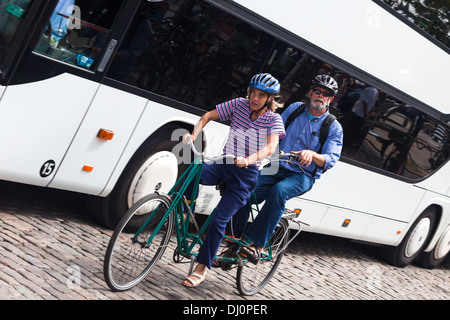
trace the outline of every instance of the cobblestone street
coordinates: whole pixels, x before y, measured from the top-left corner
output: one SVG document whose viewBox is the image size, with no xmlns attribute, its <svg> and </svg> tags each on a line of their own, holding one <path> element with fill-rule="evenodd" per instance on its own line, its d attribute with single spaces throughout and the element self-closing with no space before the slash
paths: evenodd
<svg viewBox="0 0 450 320">
<path fill-rule="evenodd" d="M 85 209 L 79 197 L 61 192 L 1 182 L 0 187 L 0 299 L 19 300 L 182 300 L 358 300 L 447 300 L 450 296 L 450 263 L 448 258 L 438 269 L 429 270 L 411 266 L 401 269 L 384 264 L 378 257 L 376 247 L 359 244 L 343 239 L 304 233 L 291 244 L 276 274 L 261 293 L 251 297 L 243 297 L 238 294 L 235 283 L 235 269 L 227 272 L 213 269 L 208 275 L 205 284 L 194 290 L 182 287 L 181 282 L 188 270 L 189 264 L 175 264 L 172 260 L 174 238 L 162 259 L 146 281 L 129 291 L 116 293 L 109 290 L 103 278 L 103 256 L 112 231 L 104 229 L 86 215 Z"/>
</svg>

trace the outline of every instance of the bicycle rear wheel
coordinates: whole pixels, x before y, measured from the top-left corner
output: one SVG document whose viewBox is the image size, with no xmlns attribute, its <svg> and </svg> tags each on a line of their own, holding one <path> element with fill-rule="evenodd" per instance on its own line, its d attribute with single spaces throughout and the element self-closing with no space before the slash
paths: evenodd
<svg viewBox="0 0 450 320">
<path fill-rule="evenodd" d="M 105 280 L 112 291 L 124 291 L 130 289 L 136 285 L 146 277 L 163 253 L 170 239 L 171 233 L 173 229 L 175 215 L 167 211 L 172 201 L 169 197 L 156 194 L 150 194 L 137 201 L 126 213 L 117 226 L 111 238 L 106 251 L 104 263 L 104 274 Z"/>
<path fill-rule="evenodd" d="M 282 259 L 289 236 L 289 232 L 288 223 L 285 219 L 281 219 L 278 224 L 266 246 L 263 250 L 262 256 L 256 265 L 249 262 L 245 262 L 237 268 L 236 282 L 238 290 L 242 295 L 253 295 L 259 292 L 264 287 L 274 274 Z"/>
</svg>

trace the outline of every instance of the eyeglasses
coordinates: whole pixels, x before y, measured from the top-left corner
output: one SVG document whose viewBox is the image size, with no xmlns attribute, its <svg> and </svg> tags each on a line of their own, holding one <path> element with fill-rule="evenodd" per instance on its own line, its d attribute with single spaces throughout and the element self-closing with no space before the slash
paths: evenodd
<svg viewBox="0 0 450 320">
<path fill-rule="evenodd" d="M 330 92 L 326 91 L 322 91 L 318 89 L 312 89 L 312 90 L 315 94 L 320 95 L 320 93 L 323 97 L 327 98 L 332 96 L 332 94 Z"/>
</svg>

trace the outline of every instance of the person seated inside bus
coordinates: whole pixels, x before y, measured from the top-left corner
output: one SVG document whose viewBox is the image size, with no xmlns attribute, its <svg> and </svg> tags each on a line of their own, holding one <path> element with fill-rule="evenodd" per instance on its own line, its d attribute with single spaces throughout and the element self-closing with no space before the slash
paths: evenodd
<svg viewBox="0 0 450 320">
<path fill-rule="evenodd" d="M 337 108 L 339 109 L 340 115 L 344 117 L 349 116 L 354 105 L 358 100 L 362 94 L 364 89 L 365 85 L 364 83 L 354 79 L 350 85 L 349 84 L 348 89 L 345 95 L 338 101 Z"/>
<path fill-rule="evenodd" d="M 307 192 L 313 187 L 315 180 L 319 179 L 324 172 L 332 168 L 340 158 L 343 144 L 343 130 L 337 119 L 330 124 L 328 136 L 322 147 L 319 142 L 319 133 L 322 124 L 329 114 L 329 106 L 338 90 L 338 86 L 335 80 L 329 75 L 318 75 L 312 82 L 309 92 L 310 102 L 286 129 L 286 136 L 280 142 L 280 150 L 298 155 L 298 161 L 300 168 L 284 162 L 280 162 L 280 166 L 276 172 L 269 167 L 262 169 L 259 174 L 255 193 L 258 203 L 265 202 L 255 219 L 244 232 L 249 217 L 250 209 L 248 205 L 243 206 L 235 216 L 233 224 L 235 235 L 240 236 L 250 244 L 244 253 L 256 263 L 264 246 L 272 234 L 285 209 L 285 204 L 287 200 L 301 195 Z M 289 115 L 302 106 L 302 102 L 294 102 L 282 113 L 282 118 L 285 125 Z"/>
<path fill-rule="evenodd" d="M 373 110 L 377 101 L 378 95 L 378 91 L 375 87 L 369 86 L 363 90 L 362 94 L 356 102 L 352 108 L 351 112 L 344 128 L 345 132 L 345 143 L 351 147 L 358 148 L 364 139 L 367 133 L 368 129 L 366 126 L 369 116 Z"/>
<path fill-rule="evenodd" d="M 273 111 L 279 106 L 275 98 L 280 90 L 280 84 L 272 75 L 265 73 L 255 75 L 250 81 L 247 98 L 237 98 L 217 105 L 215 109 L 206 113 L 202 116 L 191 134 L 186 134 L 183 138 L 184 143 L 188 143 L 187 136 L 194 141 L 208 122 L 212 120 L 231 121 L 229 134 L 223 152 L 235 156 L 234 164 L 221 164 L 213 162 L 204 165 L 199 184 L 206 185 L 218 185 L 222 180 L 225 184 L 221 199 L 210 222 L 205 240 L 199 251 L 197 259 L 198 263 L 192 273 L 181 283 L 186 287 L 196 287 L 205 280 L 205 276 L 213 261 L 225 232 L 225 227 L 235 212 L 247 202 L 257 182 L 259 161 L 274 153 L 280 138 L 284 138 L 285 132 L 281 116 Z M 188 199 L 192 199 L 193 185 L 185 192 Z"/>
</svg>

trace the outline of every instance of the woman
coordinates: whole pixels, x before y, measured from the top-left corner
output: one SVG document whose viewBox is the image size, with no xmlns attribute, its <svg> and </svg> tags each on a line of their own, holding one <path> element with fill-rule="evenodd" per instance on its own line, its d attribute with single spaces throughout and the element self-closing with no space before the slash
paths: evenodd
<svg viewBox="0 0 450 320">
<path fill-rule="evenodd" d="M 226 225 L 237 210 L 246 203 L 257 183 L 258 167 L 259 161 L 274 153 L 280 140 L 285 134 L 284 126 L 280 115 L 273 112 L 279 105 L 275 100 L 280 90 L 280 85 L 277 79 L 266 73 L 254 75 L 249 85 L 247 98 L 238 98 L 217 105 L 215 109 L 202 116 L 191 134 L 186 134 L 183 139 L 186 143 L 189 135 L 194 142 L 198 135 L 210 120 L 231 121 L 227 142 L 223 150 L 225 154 L 232 154 L 236 157 L 233 164 L 223 164 L 213 163 L 204 165 L 200 183 L 204 185 L 217 185 L 220 181 L 224 181 L 226 186 L 213 218 L 210 223 L 205 241 L 200 249 L 197 259 L 198 264 L 190 275 L 183 281 L 183 285 L 190 287 L 196 287 L 204 281 L 207 271 L 211 266 L 225 232 Z"/>
</svg>

